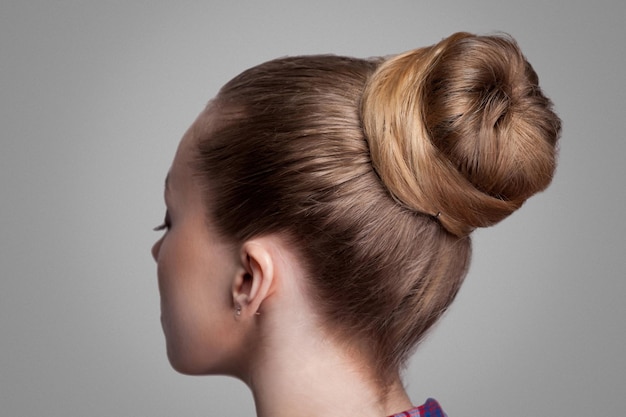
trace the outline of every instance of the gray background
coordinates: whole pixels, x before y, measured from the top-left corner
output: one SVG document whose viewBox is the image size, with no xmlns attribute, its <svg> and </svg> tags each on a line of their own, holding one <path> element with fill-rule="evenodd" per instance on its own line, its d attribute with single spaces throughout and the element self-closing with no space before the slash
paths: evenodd
<svg viewBox="0 0 626 417">
<path fill-rule="evenodd" d="M 328 52 L 358 56 L 389 54 L 436 42 L 455 31 L 489 32 L 502 29 L 517 38 L 564 121 L 560 166 L 551 189 L 533 199 L 504 223 L 476 234 L 474 264 L 455 305 L 416 354 L 405 378 L 416 403 L 434 395 L 451 416 L 619 415 L 626 406 L 625 308 L 626 284 L 624 160 L 626 2 L 618 1 L 375 1 L 240 2 L 60 1 L 3 1 L 0 5 L 0 225 L 0 416 L 180 416 L 253 415 L 253 404 L 244 384 L 224 377 L 195 378 L 176 374 L 167 363 L 159 320 L 159 306 L 154 265 L 148 250 L 158 235 L 151 230 L 163 217 L 162 183 L 180 136 L 220 85 L 247 67 L 277 56 Z"/>
</svg>

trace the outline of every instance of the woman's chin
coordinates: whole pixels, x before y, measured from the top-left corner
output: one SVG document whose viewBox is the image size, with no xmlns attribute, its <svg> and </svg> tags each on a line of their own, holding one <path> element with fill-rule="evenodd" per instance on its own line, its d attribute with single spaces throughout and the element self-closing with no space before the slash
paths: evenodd
<svg viewBox="0 0 626 417">
<path fill-rule="evenodd" d="M 181 355 L 173 349 L 168 346 L 167 351 L 167 356 L 170 364 L 173 369 L 178 372 L 185 375 L 202 375 L 207 373 L 203 372 L 200 367 L 184 355 Z"/>
</svg>

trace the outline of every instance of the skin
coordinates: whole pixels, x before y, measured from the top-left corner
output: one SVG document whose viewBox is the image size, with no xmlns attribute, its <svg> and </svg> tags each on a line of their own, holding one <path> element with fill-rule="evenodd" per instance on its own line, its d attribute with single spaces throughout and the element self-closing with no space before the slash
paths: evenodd
<svg viewBox="0 0 626 417">
<path fill-rule="evenodd" d="M 218 234 L 206 215 L 207 211 L 202 195 L 204 191 L 190 167 L 196 145 L 192 127 L 181 141 L 169 173 L 165 192 L 167 228 L 162 238 L 155 243 L 152 253 L 157 263 L 163 328 L 170 362 L 177 371 L 188 374 L 225 374 L 239 378 L 249 386 L 253 393 L 258 417 L 344 416 L 351 415 L 382 417 L 412 408 L 399 376 L 391 386 L 379 387 L 368 363 L 357 350 L 334 340 L 322 325 L 307 295 L 305 276 L 296 255 L 280 235 L 256 237 L 239 245 L 230 244 Z M 215 107 L 209 106 L 196 123 L 211 123 L 216 114 Z M 390 389 L 386 395 L 380 394 L 384 389 Z"/>
</svg>

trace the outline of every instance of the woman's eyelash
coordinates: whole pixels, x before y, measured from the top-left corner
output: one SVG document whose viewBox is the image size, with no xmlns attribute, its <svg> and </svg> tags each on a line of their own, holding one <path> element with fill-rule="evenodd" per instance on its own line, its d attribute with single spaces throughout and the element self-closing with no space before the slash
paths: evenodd
<svg viewBox="0 0 626 417">
<path fill-rule="evenodd" d="M 158 226 L 153 228 L 154 231 L 161 231 L 166 229 L 169 227 L 164 223 L 163 223 Z"/>
<path fill-rule="evenodd" d="M 153 229 L 155 231 L 160 231 L 165 230 L 170 228 L 170 221 L 169 212 L 166 212 L 164 220 L 162 224 L 158 226 Z"/>
</svg>

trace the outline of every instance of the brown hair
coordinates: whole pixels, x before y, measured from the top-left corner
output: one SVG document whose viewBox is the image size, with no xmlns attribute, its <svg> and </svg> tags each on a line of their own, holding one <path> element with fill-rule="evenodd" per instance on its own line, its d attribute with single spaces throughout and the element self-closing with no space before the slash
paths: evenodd
<svg viewBox="0 0 626 417">
<path fill-rule="evenodd" d="M 522 204 L 525 199 L 548 185 L 555 167 L 555 144 L 561 127 L 548 99 L 541 94 L 536 75 L 512 39 L 502 36 L 482 37 L 459 33 L 431 47 L 414 50 L 383 61 L 331 56 L 289 57 L 271 61 L 245 71 L 222 88 L 213 104 L 220 120 L 211 127 L 198 122 L 193 133 L 199 139 L 197 170 L 214 197 L 207 201 L 209 216 L 224 236 L 237 243 L 262 234 L 280 233 L 289 238 L 303 261 L 313 302 L 328 329 L 342 342 L 346 342 L 367 354 L 379 378 L 394 376 L 425 333 L 452 302 L 465 275 L 470 258 L 469 230 L 497 222 Z"/>
<path fill-rule="evenodd" d="M 531 195 L 546 188 L 550 182 L 556 165 L 555 145 L 560 131 L 560 120 L 551 109 L 551 103 L 539 89 L 537 76 L 512 38 L 503 36 L 479 37 L 464 33 L 458 33 L 433 46 L 408 52 L 383 63 L 368 83 L 363 100 L 363 118 L 375 168 L 396 199 L 415 210 L 437 216 L 444 227 L 457 236 L 468 235 L 474 228 L 492 225 L 512 213 Z"/>
</svg>

